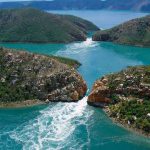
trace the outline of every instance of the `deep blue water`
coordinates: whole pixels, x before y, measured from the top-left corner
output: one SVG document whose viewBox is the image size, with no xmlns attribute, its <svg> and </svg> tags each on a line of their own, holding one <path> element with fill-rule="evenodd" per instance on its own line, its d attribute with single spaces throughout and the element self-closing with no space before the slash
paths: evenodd
<svg viewBox="0 0 150 150">
<path fill-rule="evenodd" d="M 9 109 L 0 109 L 0 149 L 4 150 L 11 149 L 18 150 L 22 149 L 27 150 L 45 150 L 49 149 L 64 150 L 84 150 L 88 149 L 93 150 L 133 150 L 150 150 L 150 139 L 143 137 L 125 129 L 113 123 L 101 109 L 88 106 L 86 102 L 87 98 L 86 97 L 77 103 L 53 103 L 48 106 L 37 106 L 29 108 Z M 150 64 L 150 48 L 141 48 L 128 46 L 118 45 L 110 43 L 98 42 L 93 42 L 90 37 L 84 42 L 65 44 L 0 44 L 0 45 L 12 48 L 23 49 L 33 52 L 44 54 L 52 54 L 70 57 L 79 60 L 82 64 L 78 71 L 82 74 L 88 85 L 89 90 L 96 79 L 108 73 L 119 71 L 127 66 L 134 65 Z M 75 14 L 93 20 L 99 27 L 104 28 L 111 27 L 124 21 L 133 18 L 145 15 L 144 13 L 123 12 L 99 11 L 68 11 L 64 13 Z"/>
</svg>

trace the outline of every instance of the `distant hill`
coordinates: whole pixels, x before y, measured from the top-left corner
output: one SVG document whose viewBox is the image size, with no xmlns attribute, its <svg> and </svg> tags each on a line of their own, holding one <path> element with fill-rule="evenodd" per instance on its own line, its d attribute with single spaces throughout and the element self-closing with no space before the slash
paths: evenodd
<svg viewBox="0 0 150 150">
<path fill-rule="evenodd" d="M 88 21 L 80 18 L 78 17 L 66 15 L 56 15 L 48 13 L 35 9 L 29 8 L 25 8 L 27 9 L 8 9 L 0 10 L 0 42 L 23 42 L 44 43 L 66 43 L 74 41 L 81 41 L 86 40 L 86 32 L 89 31 L 97 30 L 99 29 L 95 25 Z"/>
<path fill-rule="evenodd" d="M 0 2 L 0 8 L 17 8 L 28 7 L 32 7 L 41 9 L 46 10 L 73 10 L 71 9 L 78 10 L 97 10 L 101 9 L 118 10 L 126 10 L 145 11 L 150 11 L 150 0 L 55 0 L 51 1 L 34 1 L 16 2 Z"/>
<path fill-rule="evenodd" d="M 96 32 L 94 36 L 93 35 L 93 40 L 96 41 L 106 41 L 113 42 L 121 44 L 133 45 L 140 46 L 150 47 L 150 15 L 148 15 L 148 16 L 131 20 L 129 21 L 114 27 L 110 29 Z"/>
</svg>

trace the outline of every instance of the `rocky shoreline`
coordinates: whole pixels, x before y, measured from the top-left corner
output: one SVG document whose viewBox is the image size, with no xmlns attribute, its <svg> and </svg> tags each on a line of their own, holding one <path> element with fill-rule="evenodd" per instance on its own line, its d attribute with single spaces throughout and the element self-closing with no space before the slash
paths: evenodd
<svg viewBox="0 0 150 150">
<path fill-rule="evenodd" d="M 120 120 L 116 118 L 111 116 L 111 115 L 109 107 L 107 107 L 103 108 L 104 111 L 109 117 L 113 122 L 113 123 L 117 124 L 117 125 L 122 127 L 125 128 L 125 129 L 140 135 L 150 138 L 150 133 L 148 134 L 139 129 L 133 127 L 128 124 L 127 123 Z"/>
<path fill-rule="evenodd" d="M 0 48 L 0 92 L 0 108 L 11 108 L 28 107 L 36 105 L 43 105 L 48 104 L 51 102 L 76 102 L 84 97 L 87 91 L 87 86 L 81 75 L 77 72 L 75 68 L 82 64 L 70 59 L 54 56 L 48 56 L 29 53 L 30 52 L 11 50 L 13 49 Z M 150 71 L 150 66 L 137 66 L 135 67 L 129 67 L 117 73 L 107 75 L 96 81 L 93 86 L 92 90 L 88 97 L 88 104 L 97 107 L 101 107 L 115 123 L 118 123 L 127 128 L 136 132 L 144 135 L 150 138 L 150 77 L 149 79 Z"/>
<path fill-rule="evenodd" d="M 19 108 L 30 107 L 40 105 L 45 105 L 48 103 L 38 100 L 26 100 L 26 101 L 12 102 L 0 102 L 0 109 L 3 108 Z"/>
<path fill-rule="evenodd" d="M 88 98 L 88 102 L 90 105 L 103 108 L 106 111 L 110 118 L 113 118 L 114 121 L 120 123 L 124 126 L 149 137 L 150 133 L 150 82 L 149 78 L 150 70 L 150 66 L 137 66 L 135 67 L 129 67 L 117 73 L 107 75 L 98 80 L 94 83 L 93 88 Z"/>
<path fill-rule="evenodd" d="M 11 49 L 1 48 L 0 49 L 0 92 L 1 90 L 0 97 L 0 107 L 5 106 L 7 107 L 8 105 L 12 106 L 16 104 L 16 106 L 22 106 L 47 103 L 52 102 L 59 102 L 57 101 L 66 102 L 74 102 L 80 100 L 85 95 L 87 90 L 87 86 L 83 78 L 79 74 L 74 67 L 81 65 L 77 61 L 66 58 L 59 57 L 55 56 L 48 56 L 35 54 L 23 51 L 16 51 Z"/>
</svg>

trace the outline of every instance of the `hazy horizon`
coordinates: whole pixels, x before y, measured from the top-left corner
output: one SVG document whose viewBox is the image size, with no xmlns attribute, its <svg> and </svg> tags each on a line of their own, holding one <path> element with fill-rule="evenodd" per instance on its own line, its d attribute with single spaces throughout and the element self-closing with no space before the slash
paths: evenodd
<svg viewBox="0 0 150 150">
<path fill-rule="evenodd" d="M 23 1 L 53 1 L 51 0 L 0 0 L 0 2 L 10 2 Z"/>
</svg>

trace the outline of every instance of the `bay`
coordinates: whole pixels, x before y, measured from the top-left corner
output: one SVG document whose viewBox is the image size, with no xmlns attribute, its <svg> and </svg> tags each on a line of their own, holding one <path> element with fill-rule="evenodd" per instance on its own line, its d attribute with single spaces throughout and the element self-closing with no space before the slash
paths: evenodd
<svg viewBox="0 0 150 150">
<path fill-rule="evenodd" d="M 150 150 L 150 139 L 129 131 L 122 127 L 113 123 L 101 109 L 92 107 L 87 105 L 87 97 L 85 97 L 77 103 L 53 103 L 48 106 L 36 106 L 28 108 L 10 109 L 0 109 L 0 149 L 13 149 L 18 150 L 22 149 L 27 150 L 42 150 L 49 149 L 64 150 L 69 149 L 80 150 L 84 150 L 88 149 L 93 150 L 108 150 L 112 149 L 119 150 Z M 90 35 L 85 42 L 80 42 L 68 44 L 36 44 L 14 43 L 1 43 L 0 46 L 4 46 L 9 48 L 24 49 L 31 52 L 50 55 L 53 54 L 72 58 L 76 59 L 82 63 L 82 66 L 77 70 L 82 74 L 88 85 L 88 89 L 90 90 L 94 81 L 106 74 L 118 71 L 128 66 L 143 65 L 150 65 L 150 48 L 140 48 L 136 47 L 119 45 L 111 43 L 99 42 L 92 42 Z M 119 11 L 118 12 L 114 11 L 55 11 L 55 13 L 71 14 L 79 16 L 92 21 L 101 28 L 106 29 L 130 19 L 146 15 L 146 13 L 142 13 Z"/>
</svg>

